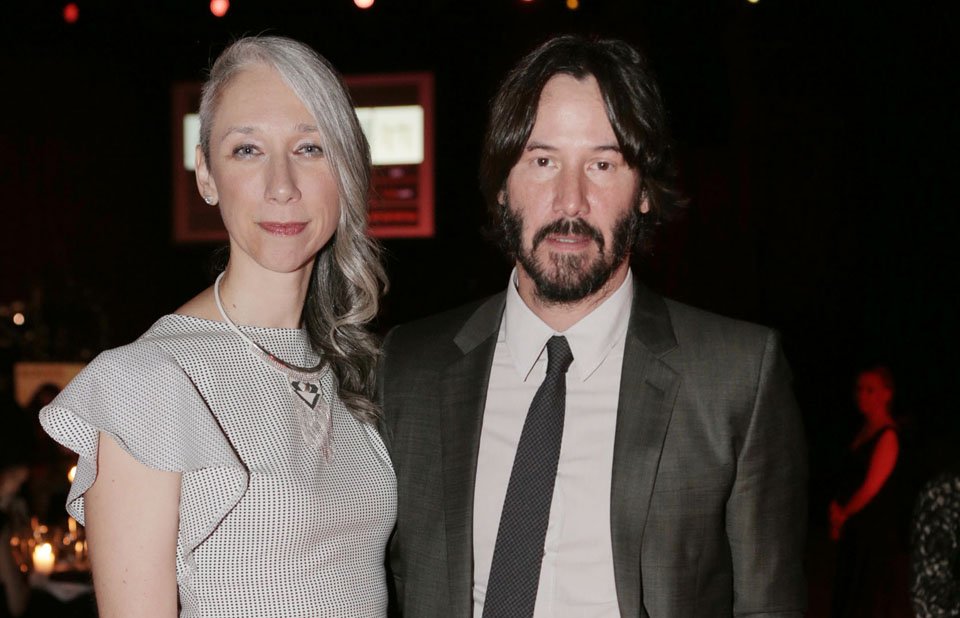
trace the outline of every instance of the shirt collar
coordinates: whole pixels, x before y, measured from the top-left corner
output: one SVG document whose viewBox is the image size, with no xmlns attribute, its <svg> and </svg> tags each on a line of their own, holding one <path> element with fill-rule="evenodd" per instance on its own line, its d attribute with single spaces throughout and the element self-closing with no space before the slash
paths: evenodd
<svg viewBox="0 0 960 618">
<path fill-rule="evenodd" d="M 628 271 L 626 279 L 615 292 L 581 320 L 562 333 L 556 332 L 536 315 L 520 297 L 517 287 L 517 273 L 514 267 L 507 290 L 505 310 L 500 337 L 508 346 L 515 368 L 523 380 L 527 379 L 550 337 L 554 335 L 562 335 L 566 337 L 574 357 L 570 370 L 582 381 L 588 379 L 601 364 L 616 344 L 622 340 L 627 328 L 634 291 L 632 272 Z"/>
</svg>

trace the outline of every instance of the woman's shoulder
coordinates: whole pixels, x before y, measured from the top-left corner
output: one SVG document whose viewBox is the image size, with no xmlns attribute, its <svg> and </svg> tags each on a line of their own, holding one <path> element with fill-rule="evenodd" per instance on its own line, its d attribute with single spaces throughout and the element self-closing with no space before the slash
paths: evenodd
<svg viewBox="0 0 960 618">
<path fill-rule="evenodd" d="M 864 447 L 871 447 L 881 440 L 888 441 L 893 440 L 897 441 L 901 430 L 895 423 L 890 423 L 872 430 L 867 427 L 863 427 L 857 435 L 853 443 L 853 449 L 857 450 Z"/>
<path fill-rule="evenodd" d="M 897 424 L 892 423 L 887 425 L 886 425 L 877 430 L 871 439 L 872 442 L 878 445 L 883 444 L 889 448 L 893 445 L 899 445 L 901 433 L 900 428 Z"/>
<path fill-rule="evenodd" d="M 203 320 L 172 314 L 161 318 L 140 337 L 131 343 L 104 351 L 94 358 L 63 390 L 40 415 L 42 419 L 51 417 L 57 411 L 78 415 L 101 426 L 117 423 L 137 425 L 146 422 L 153 424 L 160 420 L 172 421 L 173 417 L 194 415 L 206 406 L 186 368 L 187 362 L 178 350 L 189 349 L 198 338 L 216 336 L 217 330 Z"/>
<path fill-rule="evenodd" d="M 87 365 L 40 414 L 41 424 L 54 439 L 82 455 L 91 456 L 96 453 L 96 433 L 102 432 L 112 436 L 139 460 L 155 468 L 167 470 L 189 469 L 193 450 L 175 445 L 215 443 L 222 440 L 221 432 L 207 403 L 185 365 L 170 345 L 179 339 L 204 336 L 204 325 L 172 316 L 164 316 L 135 342 L 103 352 Z"/>
<path fill-rule="evenodd" d="M 204 339 L 216 338 L 221 332 L 214 323 L 198 318 L 176 314 L 169 314 L 160 318 L 142 335 L 133 342 L 100 352 L 79 375 L 106 374 L 116 378 L 140 376 L 146 378 L 176 374 L 181 365 L 174 351 L 179 348 Z"/>
</svg>

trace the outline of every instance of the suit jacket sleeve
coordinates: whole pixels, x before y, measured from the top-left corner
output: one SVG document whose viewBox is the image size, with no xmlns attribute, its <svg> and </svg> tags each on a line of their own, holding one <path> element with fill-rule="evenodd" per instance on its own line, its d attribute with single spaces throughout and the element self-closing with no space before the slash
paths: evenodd
<svg viewBox="0 0 960 618">
<path fill-rule="evenodd" d="M 771 332 L 767 338 L 759 374 L 753 408 L 738 451 L 736 475 L 728 501 L 726 522 L 734 574 L 734 614 L 738 616 L 802 616 L 805 606 L 806 591 L 802 565 L 807 517 L 806 498 L 807 473 L 805 439 L 798 408 L 792 393 L 790 372 L 775 333 Z"/>
</svg>

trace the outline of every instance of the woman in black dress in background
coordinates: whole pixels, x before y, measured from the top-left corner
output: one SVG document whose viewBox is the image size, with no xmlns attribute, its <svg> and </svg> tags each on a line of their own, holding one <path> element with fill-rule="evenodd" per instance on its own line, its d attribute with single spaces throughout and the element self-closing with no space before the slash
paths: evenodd
<svg viewBox="0 0 960 618">
<path fill-rule="evenodd" d="M 832 609 L 833 617 L 911 617 L 907 592 L 907 569 L 906 548 L 899 520 L 904 497 L 900 495 L 898 475 L 902 467 L 899 429 L 891 413 L 894 385 L 892 375 L 886 367 L 874 367 L 858 374 L 855 395 L 856 403 L 864 421 L 850 446 L 839 476 L 839 489 L 829 508 L 830 536 L 838 545 L 838 562 Z"/>
</svg>

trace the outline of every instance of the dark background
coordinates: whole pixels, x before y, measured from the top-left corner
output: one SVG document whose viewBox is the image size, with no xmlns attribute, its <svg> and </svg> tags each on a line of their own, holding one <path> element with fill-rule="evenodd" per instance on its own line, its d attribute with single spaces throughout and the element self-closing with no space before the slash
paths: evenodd
<svg viewBox="0 0 960 618">
<path fill-rule="evenodd" d="M 909 431 L 910 456 L 920 478 L 949 458 L 956 434 L 958 367 L 958 211 L 953 189 L 957 126 L 956 3 L 886 3 L 781 0 L 623 1 L 581 0 L 579 11 L 566 10 L 563 0 L 457 2 L 381 0 L 364 12 L 347 0 L 235 0 L 225 19 L 213 18 L 205 1 L 134 2 L 80 1 L 80 21 L 65 25 L 58 2 L 4 3 L 0 17 L 0 212 L 0 307 L 25 302 L 28 323 L 18 328 L 2 317 L 0 346 L 8 357 L 29 360 L 84 360 L 104 348 L 126 343 L 211 282 L 212 245 L 177 245 L 171 241 L 170 88 L 173 81 L 197 79 L 224 45 L 239 34 L 277 33 L 307 41 L 346 74 L 418 70 L 434 71 L 436 82 L 436 238 L 386 241 L 386 261 L 392 283 L 377 330 L 502 289 L 509 266 L 478 232 L 486 221 L 477 183 L 478 156 L 488 102 L 506 71 L 523 53 L 553 33 L 576 32 L 623 38 L 647 50 L 661 82 L 677 141 L 683 188 L 692 201 L 683 219 L 663 226 L 657 247 L 634 266 L 651 287 L 697 306 L 780 328 L 795 373 L 811 446 L 813 535 L 823 513 L 834 460 L 857 422 L 850 395 L 856 369 L 879 361 L 891 366 L 898 381 L 897 406 Z"/>
</svg>

